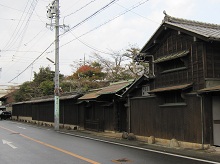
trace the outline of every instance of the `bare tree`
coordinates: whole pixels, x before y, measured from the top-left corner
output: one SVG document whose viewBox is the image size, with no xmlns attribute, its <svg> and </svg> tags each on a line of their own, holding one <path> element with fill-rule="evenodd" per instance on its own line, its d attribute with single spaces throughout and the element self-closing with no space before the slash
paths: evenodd
<svg viewBox="0 0 220 164">
<path fill-rule="evenodd" d="M 123 55 L 130 59 L 129 65 L 128 63 L 127 65 L 129 69 L 132 73 L 134 77 L 138 77 L 144 74 L 148 74 L 149 67 L 148 63 L 140 62 L 138 63 L 134 61 L 136 60 L 134 60 L 139 53 L 140 51 L 141 50 L 134 45 L 130 45 L 130 48 L 128 49 L 126 49 L 126 51 Z"/>
<path fill-rule="evenodd" d="M 101 55 L 97 53 L 94 53 L 93 58 L 98 61 L 98 62 L 102 64 L 103 70 L 104 71 L 107 73 L 106 79 L 112 82 L 116 82 L 122 80 L 127 80 L 133 78 L 130 73 L 129 69 L 127 68 L 126 63 L 127 58 L 123 55 L 118 52 L 113 52 L 112 54 L 108 56 L 108 59 L 105 54 L 105 57 L 104 57 Z"/>
</svg>

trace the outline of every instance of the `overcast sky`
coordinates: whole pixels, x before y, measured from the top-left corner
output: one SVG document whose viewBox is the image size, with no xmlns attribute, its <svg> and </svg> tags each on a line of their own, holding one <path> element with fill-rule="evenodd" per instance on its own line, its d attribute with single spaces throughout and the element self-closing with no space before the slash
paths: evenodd
<svg viewBox="0 0 220 164">
<path fill-rule="evenodd" d="M 68 25 L 72 30 L 64 34 L 64 30 L 60 28 L 60 73 L 67 75 L 71 75 L 72 71 L 71 64 L 74 64 L 85 56 L 86 60 L 95 52 L 106 56 L 113 51 L 118 51 L 122 52 L 131 45 L 135 45 L 141 49 L 160 25 L 164 17 L 163 11 L 166 10 L 167 14 L 171 16 L 181 18 L 216 24 L 220 24 L 220 0 L 129 0 L 117 0 L 113 3 L 83 23 L 77 25 L 113 0 L 60 0 L 60 25 Z M 54 41 L 55 31 L 46 26 L 46 23 L 50 24 L 50 20 L 46 17 L 47 7 L 52 0 L 0 0 L 0 34 L 1 38 L 0 43 L 0 88 L 4 85 L 16 85 L 33 79 L 33 71 L 38 72 L 40 67 L 50 66 L 53 71 L 55 66 L 45 58 L 55 59 L 54 50 L 54 45 L 48 46 Z M 30 64 L 39 57 L 32 65 Z M 133 10 L 127 11 L 133 8 Z"/>
</svg>

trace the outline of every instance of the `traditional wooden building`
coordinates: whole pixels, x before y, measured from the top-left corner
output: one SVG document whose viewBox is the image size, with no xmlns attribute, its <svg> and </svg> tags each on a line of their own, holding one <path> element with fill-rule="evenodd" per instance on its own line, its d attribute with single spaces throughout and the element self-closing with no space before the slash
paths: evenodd
<svg viewBox="0 0 220 164">
<path fill-rule="evenodd" d="M 5 109 L 5 110 L 10 111 L 12 111 L 12 102 L 13 104 L 15 102 L 14 97 L 14 93 L 17 91 L 12 91 L 8 93 L 1 97 L 0 98 L 1 103 L 2 101 L 2 105 L 4 105 Z"/>
<path fill-rule="evenodd" d="M 113 83 L 110 85 L 106 87 L 98 89 L 99 90 L 92 91 L 79 98 L 78 101 L 79 108 L 80 110 L 84 110 L 84 114 L 85 122 L 84 128 L 89 130 L 104 131 L 126 131 L 127 125 L 127 113 L 125 105 L 126 103 L 125 99 L 121 99 L 121 94 L 130 86 L 133 81 L 134 80 L 129 80 L 131 81 L 123 81 L 115 83 Z"/>
<path fill-rule="evenodd" d="M 129 121 L 127 131 L 131 132 L 137 135 L 146 136 L 155 136 L 155 137 L 169 140 L 174 138 L 180 141 L 194 143 L 216 145 L 220 146 L 219 140 L 214 140 L 213 136 L 220 136 L 220 128 L 219 124 L 220 112 L 220 96 L 214 96 L 214 99 L 207 94 L 208 88 L 214 87 L 220 84 L 220 26 L 218 25 L 205 23 L 183 19 L 175 18 L 170 16 L 165 13 L 164 19 L 161 25 L 141 50 L 136 59 L 137 62 L 149 62 L 149 73 L 148 77 L 142 77 L 135 82 L 123 95 L 127 100 L 128 104 L 128 119 Z M 218 109 L 214 110 L 215 105 Z M 215 111 L 215 117 L 212 116 Z M 214 126 L 215 131 L 212 130 Z"/>
</svg>

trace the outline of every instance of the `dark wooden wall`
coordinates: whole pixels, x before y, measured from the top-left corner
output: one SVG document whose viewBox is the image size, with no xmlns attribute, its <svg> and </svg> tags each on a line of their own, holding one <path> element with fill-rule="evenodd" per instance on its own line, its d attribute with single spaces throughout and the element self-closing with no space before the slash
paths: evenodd
<svg viewBox="0 0 220 164">
<path fill-rule="evenodd" d="M 76 100 L 75 100 L 69 99 L 71 100 L 62 100 L 60 104 L 60 123 L 67 124 L 78 125 L 79 121 L 78 117 L 79 113 L 79 112 L 78 108 L 76 104 Z"/>
<path fill-rule="evenodd" d="M 82 103 L 78 104 L 78 109 L 81 110 L 79 111 L 84 110 L 84 117 L 82 112 L 79 116 L 79 120 L 84 120 L 84 128 L 89 130 L 102 131 L 106 130 L 113 131 L 126 131 L 127 127 L 127 113 L 126 109 L 124 105 L 126 101 L 115 101 L 113 104 L 112 101 L 89 101 Z M 82 121 L 80 124 L 83 125 Z"/>
<path fill-rule="evenodd" d="M 220 78 L 220 44 L 214 43 L 215 42 L 211 43 L 210 43 L 206 45 L 206 69 L 207 67 L 205 74 L 207 79 L 208 78 Z"/>
<path fill-rule="evenodd" d="M 78 114 L 78 124 L 80 127 L 84 127 L 85 120 L 85 116 L 86 108 L 84 107 L 85 105 L 83 102 L 82 104 L 78 104 L 77 106 Z"/>
<path fill-rule="evenodd" d="M 155 74 L 157 78 L 156 78 L 151 86 L 151 88 L 158 88 L 168 86 L 177 85 L 179 84 L 194 83 L 194 87 L 193 90 L 196 90 L 204 88 L 205 84 L 205 58 L 204 56 L 206 51 L 205 50 L 205 46 L 203 42 L 197 42 L 193 41 L 193 37 L 191 36 L 186 35 L 182 34 L 178 35 L 177 31 L 173 30 L 170 30 L 170 31 L 166 33 L 160 41 L 160 45 L 159 43 L 151 53 L 155 56 L 154 57 L 155 61 L 158 58 L 182 51 L 183 50 L 188 50 L 191 52 L 183 59 L 186 61 L 187 69 L 162 74 L 161 71 L 160 67 L 161 63 L 156 63 L 155 66 Z M 176 60 L 172 60 L 173 63 Z"/>
<path fill-rule="evenodd" d="M 127 124 L 128 126 L 127 117 L 127 108 L 125 106 L 125 101 L 119 101 L 117 107 L 118 111 L 117 109 L 118 114 L 117 112 L 118 118 L 117 117 L 118 122 L 118 126 L 117 131 L 127 131 Z"/>
<path fill-rule="evenodd" d="M 35 120 L 49 122 L 54 122 L 54 102 L 52 101 L 46 101 L 44 102 L 29 102 L 20 104 L 16 104 L 12 105 L 12 115 L 15 116 L 25 116 L 32 117 L 32 120 Z M 67 100 L 69 99 L 65 100 L 61 100 L 60 103 L 60 123 L 78 125 L 78 124 L 82 124 L 83 125 L 81 122 L 85 120 L 80 117 L 82 114 L 84 119 L 84 110 L 80 111 L 78 107 L 75 103 L 76 103 L 76 100 L 71 99 Z"/>
<path fill-rule="evenodd" d="M 213 125 L 212 108 L 212 94 L 210 93 L 206 93 L 202 95 L 204 100 L 204 109 L 203 107 L 204 115 L 203 117 L 204 121 L 204 140 L 205 144 L 209 144 L 213 145 Z"/>
<path fill-rule="evenodd" d="M 32 119 L 35 120 L 49 122 L 54 122 L 54 102 L 52 101 L 47 101 L 49 102 L 45 102 L 33 103 L 31 104 L 32 108 Z"/>
<path fill-rule="evenodd" d="M 113 130 L 115 130 L 114 127 L 113 122 L 114 118 L 114 114 L 113 111 L 112 106 L 105 106 L 103 110 L 104 110 L 104 118 L 105 118 L 104 122 L 104 126 L 105 130 L 115 131 Z"/>
<path fill-rule="evenodd" d="M 85 112 L 85 123 L 86 121 L 85 127 L 86 129 L 98 131 L 110 130 L 114 130 L 114 126 L 113 122 L 114 118 L 114 113 L 112 108 L 114 107 L 110 106 L 105 106 L 106 103 L 108 104 L 108 102 L 101 102 L 93 101 L 88 102 L 90 103 L 84 104 Z"/>
<path fill-rule="evenodd" d="M 18 116 L 31 117 L 32 115 L 31 104 L 18 104 L 13 106 L 12 115 L 14 116 Z"/>
<path fill-rule="evenodd" d="M 158 105 L 158 101 L 156 97 L 142 98 L 131 98 L 131 132 L 137 135 L 146 136 L 154 136 L 157 138 L 171 139 L 174 138 L 181 141 L 192 142 L 197 143 L 201 143 L 201 130 L 200 99 L 195 95 L 187 95 L 186 100 L 187 106 L 176 107 L 161 107 Z"/>
</svg>

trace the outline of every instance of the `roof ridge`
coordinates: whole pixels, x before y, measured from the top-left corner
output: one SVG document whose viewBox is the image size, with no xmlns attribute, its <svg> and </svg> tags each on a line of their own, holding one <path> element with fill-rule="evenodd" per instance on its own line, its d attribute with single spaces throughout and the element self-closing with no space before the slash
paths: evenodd
<svg viewBox="0 0 220 164">
<path fill-rule="evenodd" d="M 109 86 L 121 84 L 126 83 L 133 82 L 135 80 L 133 79 L 127 79 L 129 80 L 117 81 L 119 82 L 110 83 L 110 85 Z M 107 87 L 108 87 L 108 86 L 107 85 Z"/>
<path fill-rule="evenodd" d="M 162 22 L 165 23 L 165 22 L 178 23 L 190 25 L 203 27 L 207 28 L 211 28 L 220 30 L 220 25 L 216 24 L 202 22 L 198 21 L 185 19 L 173 17 L 167 14 L 166 13 L 164 10 L 163 14 L 164 12 L 165 16 Z"/>
</svg>

